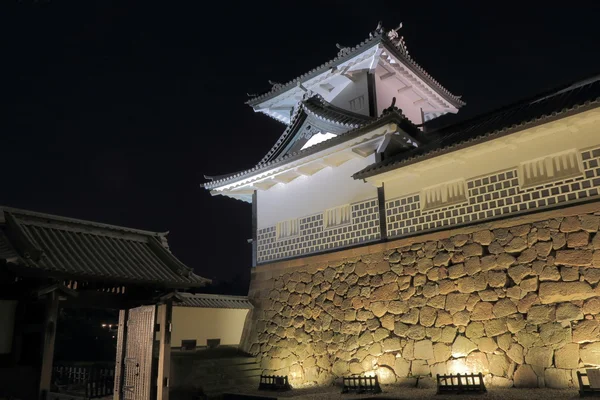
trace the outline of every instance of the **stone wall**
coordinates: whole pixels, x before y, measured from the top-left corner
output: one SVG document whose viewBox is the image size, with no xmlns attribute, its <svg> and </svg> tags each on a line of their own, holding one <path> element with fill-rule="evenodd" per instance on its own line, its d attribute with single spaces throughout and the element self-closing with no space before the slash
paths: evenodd
<svg viewBox="0 0 600 400">
<path fill-rule="evenodd" d="M 337 378 L 351 374 L 376 373 L 383 383 L 414 383 L 414 377 L 457 372 L 483 372 L 488 385 L 506 387 L 565 387 L 577 385 L 575 371 L 586 366 L 600 366 L 600 233 L 600 202 L 454 230 L 450 230 L 376 245 L 257 267 L 253 273 L 250 296 L 255 305 L 244 347 L 258 357 L 265 374 L 288 375 L 295 386 L 330 384 Z M 431 377 L 420 381 L 431 385 Z"/>
</svg>

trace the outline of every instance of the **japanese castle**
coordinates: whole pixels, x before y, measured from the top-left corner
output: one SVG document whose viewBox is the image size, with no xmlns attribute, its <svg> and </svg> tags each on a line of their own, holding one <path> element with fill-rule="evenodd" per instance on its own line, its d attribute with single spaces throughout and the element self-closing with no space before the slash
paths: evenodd
<svg viewBox="0 0 600 400">
<path fill-rule="evenodd" d="M 511 216 L 598 198 L 600 183 L 600 135 L 597 131 L 600 77 L 574 83 L 460 123 L 453 123 L 465 102 L 442 86 L 413 59 L 397 29 L 387 30 L 380 25 L 355 47 L 338 47 L 337 57 L 284 84 L 273 84 L 270 91 L 251 98 L 247 103 L 255 110 L 281 122 L 283 132 L 265 156 L 250 170 L 209 178 L 202 186 L 215 195 L 222 195 L 253 203 L 253 249 L 255 265 L 321 253 Z"/>
</svg>

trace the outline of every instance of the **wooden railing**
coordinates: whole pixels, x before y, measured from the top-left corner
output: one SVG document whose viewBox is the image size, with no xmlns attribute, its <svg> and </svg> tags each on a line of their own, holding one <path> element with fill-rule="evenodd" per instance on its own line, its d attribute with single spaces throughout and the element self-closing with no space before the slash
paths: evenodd
<svg viewBox="0 0 600 400">
<path fill-rule="evenodd" d="M 115 368 L 114 364 L 106 363 L 59 363 L 54 365 L 53 370 L 53 377 L 52 381 L 56 391 L 67 394 L 88 399 L 98 398 L 112 395 L 114 390 L 114 378 Z"/>
<path fill-rule="evenodd" d="M 482 373 L 474 374 L 462 374 L 458 373 L 454 374 L 443 375 L 437 374 L 437 394 L 448 393 L 482 393 L 486 392 Z"/>
<path fill-rule="evenodd" d="M 372 376 L 366 376 L 355 375 L 347 377 L 343 377 L 343 388 L 342 393 L 356 392 L 360 394 L 365 393 L 381 393 L 381 389 L 376 375 Z"/>
</svg>

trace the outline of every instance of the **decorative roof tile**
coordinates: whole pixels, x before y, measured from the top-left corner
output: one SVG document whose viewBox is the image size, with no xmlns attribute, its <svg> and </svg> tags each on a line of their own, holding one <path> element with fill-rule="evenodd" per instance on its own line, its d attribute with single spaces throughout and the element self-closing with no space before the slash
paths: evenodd
<svg viewBox="0 0 600 400">
<path fill-rule="evenodd" d="M 284 84 L 273 84 L 270 90 L 262 94 L 253 97 L 245 103 L 254 106 L 276 96 L 295 87 L 299 84 L 303 83 L 342 63 L 347 61 L 371 47 L 381 44 L 396 57 L 404 63 L 409 69 L 432 87 L 438 91 L 440 95 L 452 104 L 457 107 L 461 106 L 465 104 L 460 97 L 453 94 L 445 88 L 422 68 L 409 54 L 403 39 L 397 35 L 397 29 L 385 30 L 380 24 L 376 30 L 372 32 L 368 38 L 357 45 L 353 47 L 342 47 L 338 45 L 339 51 L 335 58 Z"/>
<path fill-rule="evenodd" d="M 233 309 L 252 309 L 253 307 L 247 296 L 232 296 L 228 295 L 204 294 L 178 293 L 177 296 L 178 302 L 174 302 L 173 306 L 180 307 L 214 308 Z"/>
<path fill-rule="evenodd" d="M 0 214 L 3 218 L 3 224 L 0 220 L 0 258 L 18 270 L 23 270 L 36 274 L 64 279 L 80 279 L 124 283 L 135 283 L 152 285 L 160 287 L 189 287 L 204 286 L 211 281 L 195 274 L 169 251 L 166 242 L 166 234 L 133 229 L 22 210 L 1 207 Z"/>
<path fill-rule="evenodd" d="M 213 189 L 220 186 L 238 181 L 272 168 L 310 155 L 334 146 L 362 135 L 388 123 L 396 123 L 409 134 L 417 131 L 418 129 L 398 108 L 357 128 L 352 129 L 335 137 L 302 150 L 281 156 L 275 159 L 270 160 L 249 169 L 217 179 L 209 177 L 212 181 L 201 184 L 201 187 L 208 189 Z"/>
<path fill-rule="evenodd" d="M 328 102 L 321 96 L 317 94 L 306 95 L 304 100 L 300 102 L 295 109 L 290 121 L 290 123 L 275 144 L 258 164 L 261 165 L 278 157 L 281 156 L 281 150 L 284 144 L 288 142 L 297 132 L 297 128 L 301 125 L 307 115 L 311 115 L 322 120 L 342 127 L 346 130 L 359 127 L 373 120 L 373 117 L 363 115 L 351 112 L 335 106 Z"/>
<path fill-rule="evenodd" d="M 597 107 L 600 103 L 600 75 L 595 77 L 574 83 L 482 115 L 466 121 L 453 124 L 422 134 L 420 138 L 435 138 L 418 148 L 401 153 L 382 161 L 371 165 L 353 175 L 354 179 L 362 179 L 379 174 L 411 164 L 483 142 L 551 120 L 569 113 L 577 113 L 591 107 Z"/>
</svg>

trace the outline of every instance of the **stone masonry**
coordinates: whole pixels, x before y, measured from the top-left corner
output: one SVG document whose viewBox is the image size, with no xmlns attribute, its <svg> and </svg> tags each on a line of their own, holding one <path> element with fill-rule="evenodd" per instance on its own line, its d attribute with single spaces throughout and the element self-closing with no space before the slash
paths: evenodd
<svg viewBox="0 0 600 400">
<path fill-rule="evenodd" d="M 411 384 L 418 375 L 424 384 L 431 384 L 436 374 L 463 372 L 483 372 L 487 385 L 503 387 L 568 387 L 577 385 L 575 372 L 587 366 L 600 366 L 600 203 L 594 203 L 406 239 L 318 256 L 260 266 L 254 270 L 250 293 L 255 306 L 245 337 L 245 348 L 257 356 L 265 374 L 288 375 L 293 386 L 330 384 L 337 378 L 353 374 L 376 373 L 384 384 Z"/>
</svg>

